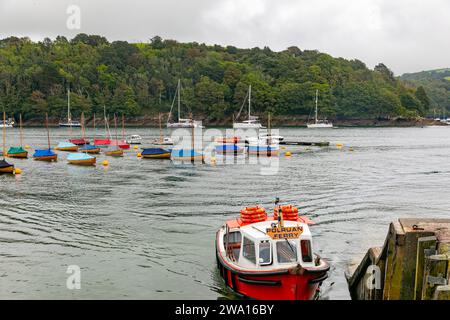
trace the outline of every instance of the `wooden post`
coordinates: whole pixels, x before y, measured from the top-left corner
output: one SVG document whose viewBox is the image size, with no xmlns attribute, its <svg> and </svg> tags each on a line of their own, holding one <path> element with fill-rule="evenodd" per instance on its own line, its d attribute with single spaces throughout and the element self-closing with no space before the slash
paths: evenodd
<svg viewBox="0 0 450 320">
<path fill-rule="evenodd" d="M 450 301 L 450 285 L 447 285 L 443 286 L 439 286 L 437 287 L 433 297 L 433 300 L 443 300 Z"/>
<path fill-rule="evenodd" d="M 438 286 L 447 284 L 447 279 L 443 277 L 445 277 L 447 273 L 447 268 L 449 257 L 446 255 L 433 255 L 425 258 L 425 270 L 423 278 L 422 300 L 429 300 L 433 299 L 436 289 Z"/>
<path fill-rule="evenodd" d="M 418 238 L 416 264 L 415 287 L 414 292 L 414 300 L 421 300 L 422 296 L 422 292 L 424 269 L 424 264 L 425 258 L 435 254 L 436 252 L 436 246 L 437 238 L 433 236 L 429 237 Z"/>
</svg>

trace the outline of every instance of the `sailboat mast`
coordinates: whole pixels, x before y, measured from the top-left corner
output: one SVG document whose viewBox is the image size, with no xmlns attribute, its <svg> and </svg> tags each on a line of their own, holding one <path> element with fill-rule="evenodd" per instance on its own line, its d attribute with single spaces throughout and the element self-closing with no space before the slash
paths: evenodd
<svg viewBox="0 0 450 320">
<path fill-rule="evenodd" d="M 118 146 L 118 138 L 117 123 L 116 115 L 114 112 L 114 121 L 115 129 L 116 143 Z"/>
<path fill-rule="evenodd" d="M 178 87 L 177 91 L 178 95 L 178 122 L 180 122 L 180 112 L 181 96 L 181 81 L 179 78 L 178 83 Z"/>
<path fill-rule="evenodd" d="M 82 112 L 81 117 L 81 123 L 82 137 L 83 141 L 85 138 L 85 123 L 84 112 Z"/>
<path fill-rule="evenodd" d="M 163 138 L 162 125 L 161 118 L 162 120 L 162 115 L 163 114 L 159 113 L 159 120 L 160 136 L 160 143 L 163 143 Z"/>
<path fill-rule="evenodd" d="M 46 113 L 46 127 L 48 142 L 48 148 L 50 151 L 51 147 L 50 138 L 49 132 L 48 121 L 48 113 Z"/>
<path fill-rule="evenodd" d="M 68 125 L 71 121 L 70 108 L 70 86 L 68 89 L 68 95 L 67 102 L 68 108 L 67 113 L 67 117 Z"/>
<path fill-rule="evenodd" d="M 2 136 L 3 140 L 3 151 L 2 156 L 3 154 L 3 160 L 5 159 L 6 151 L 6 114 L 7 113 L 3 112 L 3 132 Z"/>
<path fill-rule="evenodd" d="M 318 90 L 316 90 L 315 106 L 315 122 L 317 125 L 318 121 Z"/>
<path fill-rule="evenodd" d="M 22 122 L 22 117 L 20 112 L 19 116 L 20 130 L 20 145 L 23 149 L 23 137 Z"/>
<path fill-rule="evenodd" d="M 122 115 L 122 139 L 125 140 L 125 120 L 123 112 Z"/>
<path fill-rule="evenodd" d="M 94 137 L 96 136 L 96 116 L 94 112 L 93 119 L 93 123 Z"/>
<path fill-rule="evenodd" d="M 248 105 L 248 120 L 251 120 L 251 94 L 252 88 L 250 84 L 249 86 L 249 90 Z"/>
</svg>

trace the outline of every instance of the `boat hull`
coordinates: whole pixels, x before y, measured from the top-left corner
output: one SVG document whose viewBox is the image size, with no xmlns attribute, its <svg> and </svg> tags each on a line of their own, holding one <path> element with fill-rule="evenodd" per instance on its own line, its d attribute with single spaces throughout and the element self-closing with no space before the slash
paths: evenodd
<svg viewBox="0 0 450 320">
<path fill-rule="evenodd" d="M 233 125 L 233 129 L 264 129 L 265 127 L 258 123 L 254 124 L 240 123 L 234 123 Z"/>
<path fill-rule="evenodd" d="M 123 150 L 121 149 L 119 150 L 109 151 L 105 151 L 105 154 L 109 156 L 115 156 L 120 157 L 118 156 L 123 156 Z"/>
<path fill-rule="evenodd" d="M 9 154 L 9 152 L 6 156 L 10 158 L 20 158 L 24 159 L 28 158 L 28 152 L 22 152 L 20 153 Z"/>
<path fill-rule="evenodd" d="M 39 156 L 33 157 L 34 160 L 39 161 L 45 161 L 50 162 L 55 161 L 56 163 L 57 159 L 57 155 L 55 154 L 56 155 L 46 156 Z"/>
<path fill-rule="evenodd" d="M 179 157 L 173 156 L 171 157 L 173 161 L 188 162 L 197 162 L 204 161 L 204 156 L 200 155 L 201 156 L 187 156 Z"/>
<path fill-rule="evenodd" d="M 68 163 L 74 165 L 88 166 L 95 165 L 96 163 L 96 158 L 91 158 L 93 159 L 74 160 L 68 160 Z"/>
<path fill-rule="evenodd" d="M 333 128 L 333 124 L 309 124 L 308 123 L 307 128 L 312 129 L 331 129 Z"/>
<path fill-rule="evenodd" d="M 91 154 L 98 154 L 102 151 L 101 150 L 98 146 L 98 148 L 94 148 L 84 149 L 79 149 L 79 153 L 80 152 Z"/>
<path fill-rule="evenodd" d="M 300 265 L 294 268 L 268 271 L 252 271 L 237 269 L 225 260 L 217 246 L 218 238 L 216 238 L 216 250 L 217 266 L 226 286 L 242 297 L 260 300 L 313 300 L 318 298 L 319 289 L 322 283 L 328 276 L 329 265 L 326 263 L 322 263 L 321 267 L 313 268 L 302 268 Z M 219 237 L 219 231 L 216 236 Z"/>
<path fill-rule="evenodd" d="M 14 173 L 14 165 L 9 166 L 0 168 L 0 173 L 6 173 L 4 174 L 8 173 L 10 174 Z"/>
<path fill-rule="evenodd" d="M 70 152 L 74 152 L 78 151 L 78 146 L 75 146 L 71 147 L 56 147 L 55 150 L 59 151 Z"/>
<path fill-rule="evenodd" d="M 171 157 L 171 153 L 169 152 L 167 153 L 158 154 L 148 155 L 142 155 L 143 158 L 156 159 L 170 159 Z"/>
</svg>

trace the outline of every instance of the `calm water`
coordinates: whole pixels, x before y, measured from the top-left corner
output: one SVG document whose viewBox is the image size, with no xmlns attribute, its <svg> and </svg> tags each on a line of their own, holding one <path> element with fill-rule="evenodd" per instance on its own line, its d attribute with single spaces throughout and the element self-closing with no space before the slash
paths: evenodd
<svg viewBox="0 0 450 320">
<path fill-rule="evenodd" d="M 276 195 L 286 203 L 293 203 L 317 223 L 313 228 L 316 250 L 332 264 L 330 278 L 324 285 L 324 299 L 349 299 L 344 273 L 347 266 L 359 260 L 370 246 L 382 245 L 390 222 L 400 217 L 448 217 L 450 186 L 450 128 L 365 128 L 316 131 L 301 129 L 282 129 L 281 134 L 288 138 L 331 141 L 334 146 L 324 149 L 287 148 L 302 152 L 290 158 L 280 157 L 278 175 L 262 176 L 258 165 L 204 165 L 177 167 L 169 161 L 137 159 L 135 151 L 130 151 L 121 159 L 109 158 L 109 167 L 86 168 L 66 165 L 65 153 L 60 153 L 60 162 L 51 164 L 18 159 L 10 161 L 23 170 L 22 176 L 0 176 L 0 298 L 65 299 L 71 298 L 202 299 L 215 299 L 231 295 L 224 288 L 215 268 L 214 240 L 216 231 L 225 220 L 236 216 L 243 205 L 261 204 L 271 211 Z M 66 289 L 67 265 L 79 265 L 82 271 L 82 289 L 73 291 Z M 45 129 L 25 129 L 25 143 L 33 147 L 46 145 Z M 158 129 L 127 129 L 128 134 L 138 133 L 146 139 L 158 135 Z M 18 129 L 8 129 L 8 143 L 15 144 L 18 140 Z M 54 143 L 64 138 L 67 131 L 55 128 L 52 133 Z M 340 151 L 334 145 L 339 142 L 346 146 Z M 348 152 L 348 146 L 354 146 L 355 152 Z"/>
</svg>

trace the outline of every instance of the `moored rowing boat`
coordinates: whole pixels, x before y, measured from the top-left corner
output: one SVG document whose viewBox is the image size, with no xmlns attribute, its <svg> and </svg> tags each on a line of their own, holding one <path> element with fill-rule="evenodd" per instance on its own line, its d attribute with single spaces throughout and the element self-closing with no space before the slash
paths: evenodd
<svg viewBox="0 0 450 320">
<path fill-rule="evenodd" d="M 160 159 L 170 159 L 171 157 L 171 150 L 167 150 L 160 148 L 143 148 L 141 154 L 143 158 Z"/>
</svg>

